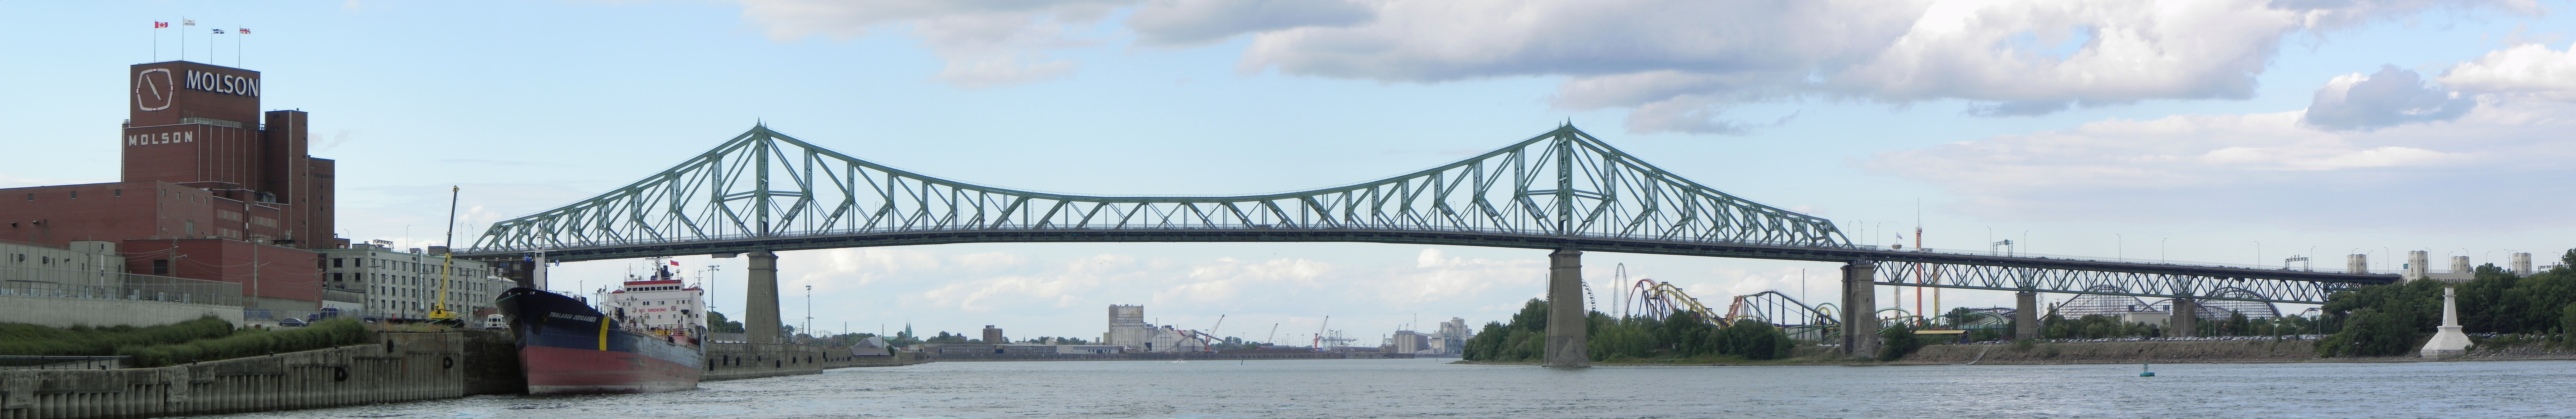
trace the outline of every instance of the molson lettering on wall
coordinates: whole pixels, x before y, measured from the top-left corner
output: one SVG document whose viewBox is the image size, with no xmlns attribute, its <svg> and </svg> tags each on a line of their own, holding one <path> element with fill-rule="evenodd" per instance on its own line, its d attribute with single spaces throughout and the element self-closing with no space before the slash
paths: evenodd
<svg viewBox="0 0 2576 419">
<path fill-rule="evenodd" d="M 130 135 L 125 136 L 127 146 L 176 143 L 193 142 L 193 132 L 168 132 L 170 133 Z"/>
<path fill-rule="evenodd" d="M 185 78 L 184 88 L 254 97 L 259 96 L 259 79 L 233 76 L 194 70 L 189 70 Z"/>
</svg>

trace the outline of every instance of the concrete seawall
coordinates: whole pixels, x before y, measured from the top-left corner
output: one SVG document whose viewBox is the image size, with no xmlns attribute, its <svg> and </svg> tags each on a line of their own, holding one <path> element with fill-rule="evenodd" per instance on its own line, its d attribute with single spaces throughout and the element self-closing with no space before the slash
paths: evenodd
<svg viewBox="0 0 2576 419">
<path fill-rule="evenodd" d="M 2162 363 L 2253 363 L 2298 362 L 2315 358 L 2314 340 L 2247 339 L 2243 340 L 2093 342 L 2035 342 L 2027 346 L 2012 344 L 1940 345 L 1928 346 L 1894 363 L 1901 364 L 2037 364 Z"/>
<path fill-rule="evenodd" d="M 700 381 L 716 381 L 807 374 L 819 374 L 822 370 L 840 368 L 913 365 L 928 362 L 916 352 L 898 352 L 892 356 L 851 356 L 847 349 L 831 349 L 808 345 L 784 344 L 718 343 L 706 347 L 707 368 Z"/>
<path fill-rule="evenodd" d="M 379 343 L 165 367 L 106 370 L 0 370 L 0 419 L 129 418 L 283 410 L 460 397 L 515 384 L 488 377 L 505 369 L 510 377 L 518 376 L 514 355 L 505 366 L 490 365 L 496 358 L 487 354 L 497 338 L 501 348 L 508 348 L 507 336 L 492 332 L 468 331 L 428 333 L 377 333 Z M 483 355 L 469 354 L 469 348 L 479 348 Z"/>
<path fill-rule="evenodd" d="M 526 388 L 512 336 L 503 330 L 458 330 L 432 333 L 375 332 L 375 343 L 165 367 L 100 370 L 0 370 L 0 419 L 136 418 L 287 410 L 454 398 L 480 394 L 518 394 Z M 708 348 L 709 367 L 701 381 L 713 381 L 819 373 L 832 368 L 911 365 L 926 362 L 918 353 L 898 353 L 894 356 L 853 357 L 843 350 L 788 344 L 712 344 Z"/>
</svg>

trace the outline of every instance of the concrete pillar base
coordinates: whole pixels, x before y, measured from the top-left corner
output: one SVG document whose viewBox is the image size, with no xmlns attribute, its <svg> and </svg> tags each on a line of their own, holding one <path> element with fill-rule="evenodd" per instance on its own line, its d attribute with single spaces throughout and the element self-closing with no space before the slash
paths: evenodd
<svg viewBox="0 0 2576 419">
<path fill-rule="evenodd" d="M 777 281 L 776 255 L 769 251 L 749 252 L 748 282 L 743 322 L 745 326 L 746 339 L 749 343 L 762 344 L 785 343 L 781 331 L 781 322 Z"/>
<path fill-rule="evenodd" d="M 1550 254 L 1549 311 L 1547 321 L 1547 334 L 1543 365 L 1548 367 L 1575 368 L 1589 367 L 1587 322 L 1588 310 L 1584 304 L 1580 259 L 1581 252 L 1570 249 L 1560 249 Z"/>
<path fill-rule="evenodd" d="M 1840 302 L 1842 331 L 1841 348 L 1845 355 L 1861 358 L 1875 357 L 1879 343 L 1879 322 L 1875 314 L 1876 309 L 1874 283 L 1875 265 L 1873 261 L 1854 261 L 1841 268 L 1843 277 L 1842 298 Z"/>
<path fill-rule="evenodd" d="M 2016 292 L 2016 312 L 2015 319 L 2016 325 L 2014 339 L 2031 339 L 2040 337 L 2039 310 L 2037 299 L 2037 292 L 2030 291 Z"/>
<path fill-rule="evenodd" d="M 2196 336 L 2197 319 L 2195 314 L 2197 304 L 2191 299 L 2175 299 L 2172 305 L 2173 311 L 2168 319 L 2168 327 L 2164 335 L 2168 337 L 2192 337 Z"/>
</svg>

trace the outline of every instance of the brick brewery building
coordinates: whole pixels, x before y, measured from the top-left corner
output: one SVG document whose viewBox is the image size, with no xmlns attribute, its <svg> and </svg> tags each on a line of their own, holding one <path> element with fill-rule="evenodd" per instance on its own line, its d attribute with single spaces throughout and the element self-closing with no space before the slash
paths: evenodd
<svg viewBox="0 0 2576 419">
<path fill-rule="evenodd" d="M 347 240 L 334 237 L 334 161 L 307 156 L 307 112 L 292 110 L 260 111 L 261 78 L 259 72 L 184 61 L 131 65 L 130 118 L 123 127 L 121 177 L 119 182 L 0 189 L 0 239 L 58 246 L 74 241 L 120 242 L 119 251 L 127 260 L 127 272 L 241 283 L 253 309 L 315 310 L 322 299 L 321 255 L 309 249 L 346 248 Z"/>
</svg>

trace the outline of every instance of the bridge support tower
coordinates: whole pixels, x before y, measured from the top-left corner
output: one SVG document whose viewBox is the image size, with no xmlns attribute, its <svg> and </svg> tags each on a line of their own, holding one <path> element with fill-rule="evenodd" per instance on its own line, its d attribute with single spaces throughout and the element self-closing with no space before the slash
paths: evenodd
<svg viewBox="0 0 2576 419">
<path fill-rule="evenodd" d="M 1875 357 L 1879 342 L 1874 283 L 1876 266 L 1874 262 L 1864 260 L 1851 262 L 1842 268 L 1843 283 L 1840 307 L 1842 311 L 1842 334 L 1841 347 L 1844 354 L 1854 357 L 1865 358 Z"/>
<path fill-rule="evenodd" d="M 2022 291 L 2015 293 L 2016 301 L 2014 321 L 2016 325 L 2014 339 L 2031 339 L 2040 337 L 2039 310 L 2036 291 Z"/>
<path fill-rule="evenodd" d="M 747 342 L 770 344 L 785 343 L 782 335 L 777 280 L 777 256 L 771 251 L 751 251 L 745 255 L 749 260 L 746 303 L 744 322 Z"/>
<path fill-rule="evenodd" d="M 2173 300 L 2172 307 L 2173 311 L 2169 317 L 2168 326 L 2164 334 L 2168 337 L 2191 337 L 2196 336 L 2197 319 L 2196 314 L 2196 302 L 2186 296 Z"/>
<path fill-rule="evenodd" d="M 1587 321 L 1588 309 L 1585 305 L 1580 260 L 1582 252 L 1571 249 L 1560 249 L 1550 254 L 1549 308 L 1543 365 L 1547 367 L 1578 368 L 1589 367 Z"/>
</svg>

